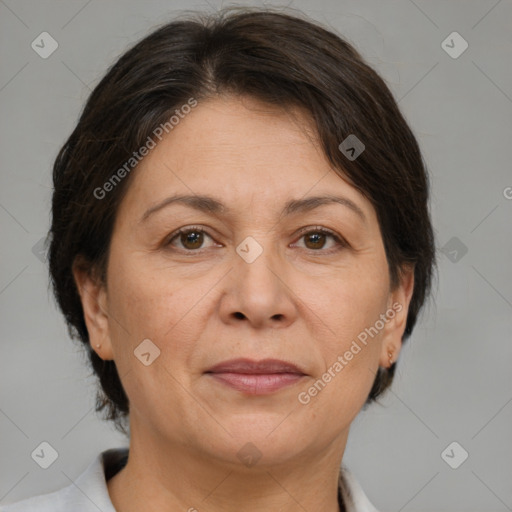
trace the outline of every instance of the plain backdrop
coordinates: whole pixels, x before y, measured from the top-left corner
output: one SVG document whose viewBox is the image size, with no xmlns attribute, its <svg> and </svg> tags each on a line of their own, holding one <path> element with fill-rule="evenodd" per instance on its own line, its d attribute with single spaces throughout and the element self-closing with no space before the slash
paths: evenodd
<svg viewBox="0 0 512 512">
<path fill-rule="evenodd" d="M 353 423 L 344 459 L 371 500 L 380 511 L 512 511 L 512 175 L 510 157 L 512 126 L 512 2 L 508 0 L 418 0 L 300 1 L 266 4 L 296 8 L 348 39 L 386 80 L 419 142 L 432 179 L 431 209 L 437 240 L 439 275 L 431 302 L 401 354 L 394 385 L 381 401 L 362 412 Z M 70 485 L 101 450 L 127 444 L 124 438 L 94 414 L 94 383 L 77 342 L 72 342 L 50 293 L 42 243 L 49 226 L 52 163 L 61 145 L 74 127 L 87 96 L 114 60 L 132 43 L 185 9 L 215 10 L 226 5 L 263 5 L 257 2 L 229 4 L 218 1 L 0 0 L 0 223 L 1 227 L 0 312 L 1 346 L 0 363 L 0 504 Z M 41 469 L 30 456 L 43 440 L 51 444 L 60 456 L 48 469 Z M 43 59 L 30 44 L 47 31 L 59 46 L 49 57 Z M 445 460 L 460 461 L 467 451 L 468 458 L 455 470 Z"/>
</svg>

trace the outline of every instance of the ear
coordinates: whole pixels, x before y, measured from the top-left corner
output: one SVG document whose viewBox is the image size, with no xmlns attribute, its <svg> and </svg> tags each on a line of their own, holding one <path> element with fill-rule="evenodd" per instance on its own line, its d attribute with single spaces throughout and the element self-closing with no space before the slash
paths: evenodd
<svg viewBox="0 0 512 512">
<path fill-rule="evenodd" d="M 386 314 L 388 320 L 385 325 L 382 341 L 382 346 L 379 365 L 385 368 L 391 367 L 389 354 L 392 353 L 392 362 L 396 362 L 402 347 L 402 338 L 407 322 L 408 311 L 414 288 L 414 266 L 408 265 L 403 267 L 400 276 L 400 282 L 396 289 L 390 292 Z"/>
<path fill-rule="evenodd" d="M 86 325 L 88 331 L 91 348 L 97 353 L 99 357 L 105 360 L 114 360 L 109 328 L 109 318 L 107 304 L 107 292 L 106 287 L 83 257 L 78 256 L 73 263 L 72 270 L 75 282 L 79 291 Z"/>
</svg>

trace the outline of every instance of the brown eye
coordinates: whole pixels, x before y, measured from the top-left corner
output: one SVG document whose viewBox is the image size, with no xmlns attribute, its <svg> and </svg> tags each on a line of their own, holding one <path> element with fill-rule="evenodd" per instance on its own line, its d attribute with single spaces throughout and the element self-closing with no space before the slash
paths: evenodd
<svg viewBox="0 0 512 512">
<path fill-rule="evenodd" d="M 331 231 L 321 227 L 313 229 L 307 228 L 303 231 L 300 239 L 304 239 L 304 244 L 305 248 L 315 252 L 325 253 L 328 254 L 349 246 L 347 242 L 341 237 Z M 325 248 L 330 238 L 333 242 L 330 247 Z"/>
<path fill-rule="evenodd" d="M 305 243 L 308 248 L 313 249 L 320 249 L 324 247 L 327 234 L 320 232 L 311 232 L 305 236 Z M 308 243 L 311 244 L 312 245 L 308 245 Z"/>
<path fill-rule="evenodd" d="M 182 233 L 178 236 L 180 236 L 180 240 L 183 245 L 186 249 L 196 249 L 200 248 L 203 243 L 203 237 L 204 233 L 197 231 L 190 231 L 188 232 Z"/>
<path fill-rule="evenodd" d="M 190 227 L 188 228 L 183 228 L 179 230 L 170 237 L 165 245 L 176 247 L 185 251 L 199 252 L 205 242 L 205 238 L 211 238 L 203 229 L 195 227 Z"/>
</svg>

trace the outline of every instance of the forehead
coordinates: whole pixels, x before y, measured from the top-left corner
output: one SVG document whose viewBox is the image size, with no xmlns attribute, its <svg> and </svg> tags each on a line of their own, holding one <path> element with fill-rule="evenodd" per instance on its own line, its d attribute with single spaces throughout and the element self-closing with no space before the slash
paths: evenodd
<svg viewBox="0 0 512 512">
<path fill-rule="evenodd" d="M 250 98 L 225 97 L 206 100 L 182 117 L 177 125 L 163 137 L 135 169 L 125 202 L 139 212 L 157 204 L 167 197 L 178 194 L 214 196 L 228 206 L 227 211 L 246 210 L 249 205 L 254 208 L 281 208 L 293 199 L 330 194 L 341 194 L 368 212 L 373 207 L 363 196 L 334 170 L 323 153 L 313 122 L 304 111 L 279 109 Z"/>
<path fill-rule="evenodd" d="M 187 164 L 190 170 L 221 174 L 224 168 L 228 168 L 233 179 L 232 169 L 237 168 L 240 173 L 258 168 L 262 173 L 266 168 L 268 177 L 272 177 L 274 169 L 281 169 L 281 175 L 291 173 L 302 159 L 306 158 L 308 163 L 314 163 L 316 168 L 325 167 L 328 163 L 320 150 L 314 124 L 304 111 L 289 108 L 285 109 L 265 104 L 249 97 L 220 97 L 203 102 L 181 120 L 178 124 L 150 154 L 142 166 L 150 165 L 160 158 L 176 164 Z"/>
</svg>

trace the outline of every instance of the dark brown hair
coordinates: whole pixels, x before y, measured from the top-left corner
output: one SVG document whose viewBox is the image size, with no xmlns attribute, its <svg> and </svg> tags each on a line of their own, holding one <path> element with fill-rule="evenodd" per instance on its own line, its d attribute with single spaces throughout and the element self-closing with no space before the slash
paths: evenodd
<svg viewBox="0 0 512 512">
<path fill-rule="evenodd" d="M 271 9 L 229 8 L 212 15 L 197 13 L 168 23 L 154 31 L 121 56 L 91 93 L 76 127 L 58 154 L 53 169 L 52 223 L 50 228 L 49 269 L 56 299 L 66 319 L 70 335 L 87 346 L 91 365 L 100 382 L 95 411 L 106 409 L 106 416 L 125 434 L 130 405 L 113 361 L 104 361 L 91 349 L 80 298 L 72 273 L 72 266 L 78 255 L 105 284 L 109 248 L 115 217 L 131 178 L 130 173 L 99 200 L 96 193 L 148 138 L 156 127 L 167 122 L 174 111 L 194 97 L 198 102 L 219 94 L 248 95 L 275 106 L 299 107 L 309 113 L 316 126 L 323 151 L 333 166 L 370 200 L 376 210 L 388 261 L 391 284 L 397 286 L 403 265 L 414 264 L 414 290 L 409 309 L 403 341 L 410 336 L 420 311 L 430 291 L 435 262 L 434 238 L 428 207 L 429 185 L 427 172 L 417 142 L 386 84 L 350 44 L 331 31 L 299 14 L 291 14 Z M 365 406 L 377 398 L 392 382 L 395 369 L 394 363 L 389 370 L 380 367 Z M 353 161 L 338 146 L 352 134 L 365 144 L 365 150 Z"/>
</svg>

